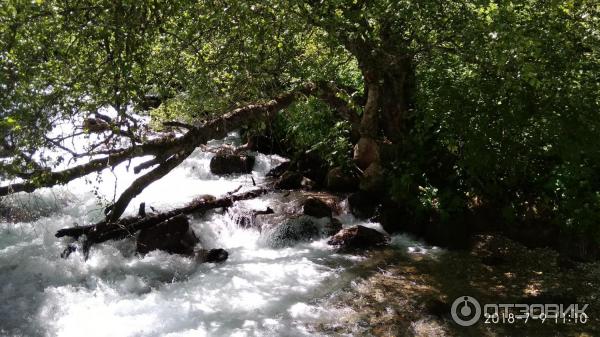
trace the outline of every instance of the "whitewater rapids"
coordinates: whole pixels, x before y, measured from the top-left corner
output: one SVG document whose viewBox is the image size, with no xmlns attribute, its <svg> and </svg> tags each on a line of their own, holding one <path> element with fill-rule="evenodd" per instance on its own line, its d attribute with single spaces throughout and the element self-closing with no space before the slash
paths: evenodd
<svg viewBox="0 0 600 337">
<path fill-rule="evenodd" d="M 364 256 L 337 253 L 327 245 L 325 239 L 281 249 L 271 249 L 262 243 L 258 229 L 242 229 L 235 225 L 235 216 L 240 209 L 292 208 L 300 206 L 286 200 L 281 193 L 272 193 L 253 200 L 239 202 L 227 211 L 212 211 L 201 217 L 192 218 L 191 223 L 204 248 L 225 248 L 229 253 L 229 259 L 223 264 L 198 264 L 188 258 L 155 251 L 143 257 L 136 256 L 134 242 L 130 240 L 113 241 L 93 247 L 86 262 L 78 251 L 65 260 L 59 256 L 68 241 L 54 238 L 57 229 L 92 223 L 102 219 L 102 203 L 119 195 L 135 178 L 133 167 L 148 158 L 137 158 L 116 168 L 75 180 L 64 186 L 42 189 L 31 194 L 19 194 L 8 197 L 5 201 L 32 211 L 44 210 L 40 217 L 31 222 L 9 223 L 0 221 L 0 336 L 85 336 L 89 337 L 112 336 L 311 336 L 320 333 L 310 328 L 323 323 L 330 324 L 353 309 L 328 307 L 323 304 L 335 292 L 352 285 L 357 276 L 350 268 Z M 220 196 L 243 185 L 241 191 L 253 189 L 251 175 L 220 177 L 210 174 L 209 162 L 213 154 L 198 149 L 184 162 L 165 177 L 151 185 L 130 204 L 126 214 L 134 214 L 140 201 L 160 211 L 181 206 L 199 194 Z M 264 182 L 266 172 L 282 161 L 281 157 L 258 154 L 252 176 L 258 185 Z M 345 226 L 360 224 L 382 230 L 378 224 L 361 222 L 347 214 L 339 216 Z M 396 249 L 413 249 L 416 243 L 396 235 L 392 242 Z M 215 147 L 224 143 L 239 143 L 237 135 L 233 134 L 224 140 L 211 142 L 209 146 Z"/>
</svg>

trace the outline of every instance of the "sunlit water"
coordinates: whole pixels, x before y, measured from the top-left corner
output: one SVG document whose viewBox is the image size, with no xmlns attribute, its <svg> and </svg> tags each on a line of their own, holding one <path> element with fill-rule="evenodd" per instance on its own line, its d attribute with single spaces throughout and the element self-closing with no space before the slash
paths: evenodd
<svg viewBox="0 0 600 337">
<path fill-rule="evenodd" d="M 87 262 L 78 252 L 63 260 L 58 256 L 69 241 L 54 238 L 56 230 L 76 224 L 90 224 L 102 218 L 101 200 L 113 200 L 135 178 L 132 168 L 145 159 L 140 158 L 103 172 L 98 177 L 94 175 L 74 181 L 65 186 L 10 197 L 10 203 L 49 208 L 45 217 L 30 223 L 0 223 L 0 336 L 299 336 L 316 334 L 307 327 L 322 323 L 329 323 L 352 309 L 326 309 L 321 304 L 337 290 L 349 286 L 357 276 L 350 268 L 365 257 L 338 253 L 327 245 L 325 239 L 281 249 L 269 249 L 258 229 L 242 229 L 235 224 L 235 215 L 245 210 L 264 210 L 268 205 L 277 211 L 298 209 L 298 204 L 285 198 L 283 193 L 271 193 L 257 199 L 239 202 L 227 211 L 214 211 L 190 220 L 204 248 L 224 248 L 230 253 L 228 261 L 221 264 L 198 264 L 190 258 L 155 251 L 143 257 L 134 254 L 134 244 L 131 240 L 113 241 L 93 247 Z M 181 165 L 164 178 L 149 187 L 131 203 L 127 212 L 132 215 L 141 201 L 158 210 L 164 210 L 183 205 L 195 196 L 202 194 L 222 195 L 241 186 L 243 191 L 254 188 L 249 174 L 218 178 L 209 172 L 209 161 L 213 154 L 197 150 Z M 283 159 L 259 154 L 252 175 L 258 185 L 264 182 L 265 173 Z M 397 235 L 391 242 L 395 249 L 417 249 L 414 242 Z M 345 226 L 359 223 L 381 230 L 378 224 L 361 222 L 347 214 L 339 216 Z M 224 141 L 231 143 L 237 141 L 234 135 Z M 219 146 L 222 142 L 212 142 L 210 146 Z"/>
</svg>

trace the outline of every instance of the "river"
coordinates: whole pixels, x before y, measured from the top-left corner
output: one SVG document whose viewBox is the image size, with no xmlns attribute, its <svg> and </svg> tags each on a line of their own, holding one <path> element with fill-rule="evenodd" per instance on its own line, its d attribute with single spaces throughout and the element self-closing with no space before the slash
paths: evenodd
<svg viewBox="0 0 600 337">
<path fill-rule="evenodd" d="M 135 254 L 135 243 L 131 240 L 113 241 L 93 247 L 87 261 L 78 251 L 65 260 L 59 257 L 69 240 L 54 238 L 55 231 L 61 228 L 92 223 L 102 218 L 102 201 L 111 200 L 127 187 L 134 178 L 133 167 L 145 159 L 138 158 L 113 169 L 73 181 L 64 186 L 41 189 L 34 193 L 12 195 L 4 201 L 31 216 L 25 222 L 0 222 L 0 335 L 5 336 L 248 336 L 300 336 L 330 333 L 313 329 L 321 324 L 333 324 L 345 315 L 351 315 L 354 309 L 328 305 L 328 300 L 341 290 L 352 286 L 364 271 L 354 266 L 368 258 L 360 254 L 340 254 L 326 244 L 327 238 L 282 249 L 270 249 L 259 229 L 244 229 L 236 225 L 236 217 L 245 210 L 263 210 L 268 206 L 279 212 L 294 212 L 300 209 L 300 204 L 285 192 L 273 192 L 256 199 L 238 202 L 226 211 L 216 210 L 191 219 L 193 228 L 200 238 L 202 248 L 225 248 L 229 253 L 229 260 L 220 264 L 199 264 L 190 258 L 154 251 L 142 257 Z M 197 149 L 189 158 L 165 177 L 150 186 L 131 202 L 125 214 L 134 214 L 142 201 L 160 211 L 183 205 L 202 193 L 220 196 L 241 186 L 243 191 L 254 188 L 250 175 L 219 177 L 210 173 L 209 162 L 214 153 Z M 258 186 L 265 184 L 265 174 L 284 159 L 277 156 L 257 155 L 257 161 L 251 174 Z M 402 235 L 392 237 L 392 249 L 402 251 L 426 248 Z M 379 224 L 359 221 L 346 212 L 337 216 L 345 226 L 360 224 L 381 230 Z M 227 139 L 209 142 L 208 147 L 218 147 L 224 143 L 239 144 L 239 138 L 234 132 Z"/>
</svg>

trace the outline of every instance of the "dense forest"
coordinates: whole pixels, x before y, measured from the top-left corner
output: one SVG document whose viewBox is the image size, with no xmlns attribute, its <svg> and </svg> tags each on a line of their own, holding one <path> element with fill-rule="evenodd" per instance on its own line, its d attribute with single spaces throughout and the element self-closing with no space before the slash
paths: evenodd
<svg viewBox="0 0 600 337">
<path fill-rule="evenodd" d="M 14 201 L 29 198 L 85 178 L 85 189 L 92 190 L 99 213 L 62 226 L 51 245 L 65 249 L 64 256 L 81 251 L 85 258 L 78 264 L 93 260 L 93 246 L 109 240 L 127 238 L 142 230 L 137 240 L 164 241 L 165 225 L 187 231 L 189 214 L 227 207 L 279 191 L 321 193 L 345 200 L 354 219 L 380 224 L 386 235 L 408 234 L 432 246 L 470 251 L 475 235 L 498 235 L 526 250 L 550 249 L 558 260 L 588 267 L 600 259 L 600 3 L 594 0 L 453 1 L 363 0 L 168 1 L 164 0 L 3 0 L 0 9 L 0 226 L 29 221 Z M 218 192 L 194 191 L 194 195 L 213 194 L 149 212 L 139 196 L 196 158 L 198 148 L 211 155 L 210 172 L 219 176 L 252 177 L 242 183 L 253 188 Z M 271 172 L 273 183 L 263 184 L 252 172 L 256 153 L 290 160 Z M 124 166 L 132 176 L 124 186 L 107 195 L 100 192 L 108 184 L 102 174 Z M 345 245 L 354 239 L 357 246 L 371 246 L 375 233 L 362 234 L 360 225 L 351 240 L 335 235 Z M 0 324 L 0 334 L 29 335 L 18 323 Z M 227 259 L 226 251 L 206 250 L 205 262 Z M 385 264 L 399 258 L 378 251 L 370 260 Z M 239 144 L 209 145 L 234 133 L 239 137 Z M 279 212 L 267 205 L 253 214 L 253 218 Z M 366 329 L 364 334 L 392 335 L 396 333 Z M 450 311 L 449 298 L 439 305 Z M 178 196 L 163 193 L 160 198 L 167 200 Z M 11 245 L 15 243 L 0 244 L 0 252 Z M 185 179 L 178 188 L 185 191 Z"/>
</svg>

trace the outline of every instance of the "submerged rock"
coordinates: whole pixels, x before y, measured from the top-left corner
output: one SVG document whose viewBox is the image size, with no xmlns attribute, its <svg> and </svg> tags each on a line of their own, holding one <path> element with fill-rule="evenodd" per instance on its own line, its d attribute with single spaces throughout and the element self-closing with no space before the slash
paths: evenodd
<svg viewBox="0 0 600 337">
<path fill-rule="evenodd" d="M 210 167 L 211 173 L 219 175 L 231 174 L 236 173 L 249 173 L 252 171 L 255 161 L 255 157 L 251 155 L 243 154 L 235 154 L 228 151 L 220 151 L 210 160 Z"/>
<path fill-rule="evenodd" d="M 389 240 L 385 235 L 376 230 L 366 227 L 358 225 L 350 228 L 343 229 L 333 236 L 328 242 L 329 245 L 333 245 L 345 249 L 367 248 L 372 247 L 382 246 L 387 244 Z"/>
<path fill-rule="evenodd" d="M 161 250 L 173 254 L 178 254 L 190 256 L 194 254 L 194 247 L 199 241 L 192 229 L 186 216 L 182 215 L 170 219 L 155 226 L 140 231 L 137 240 L 136 251 L 142 255 L 154 250 Z"/>
<path fill-rule="evenodd" d="M 318 198 L 310 197 L 305 200 L 303 207 L 303 213 L 306 215 L 313 216 L 319 218 L 328 217 L 329 219 L 332 215 L 332 211 L 330 207 L 322 200 Z"/>
<path fill-rule="evenodd" d="M 200 263 L 218 263 L 226 261 L 228 259 L 229 253 L 223 249 L 219 248 L 217 249 L 211 249 L 209 250 L 205 249 L 201 249 L 196 252 L 196 261 Z"/>
</svg>

